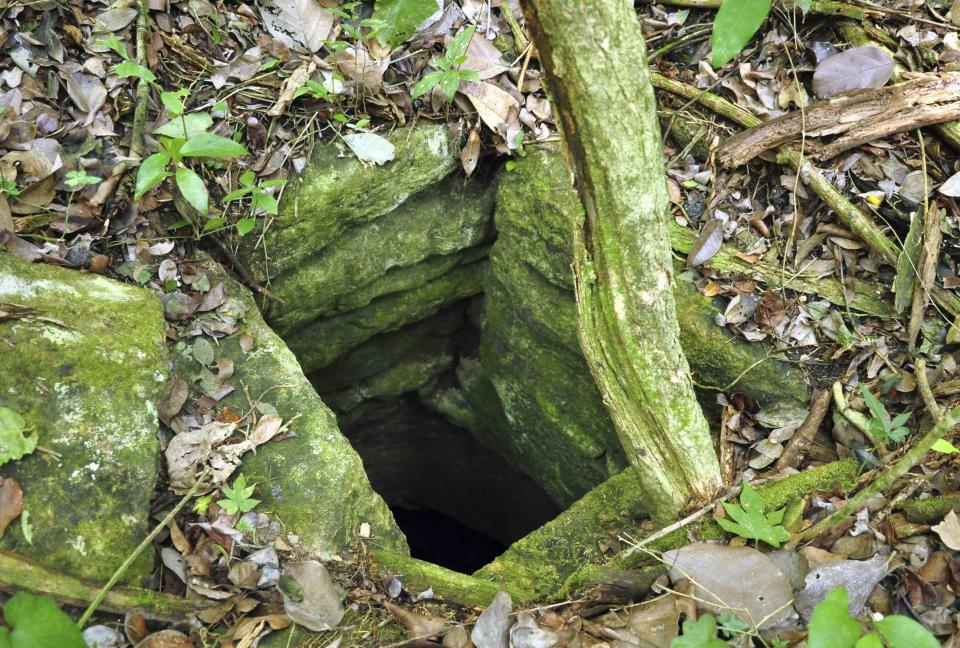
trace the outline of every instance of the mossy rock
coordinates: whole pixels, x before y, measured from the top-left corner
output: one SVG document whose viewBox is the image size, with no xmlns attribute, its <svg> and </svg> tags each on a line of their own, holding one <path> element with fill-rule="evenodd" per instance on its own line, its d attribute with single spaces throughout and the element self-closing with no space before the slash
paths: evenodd
<svg viewBox="0 0 960 648">
<path fill-rule="evenodd" d="M 0 405 L 18 412 L 37 433 L 40 450 L 0 468 L 3 475 L 17 480 L 24 491 L 24 507 L 33 528 L 31 545 L 16 522 L 7 530 L 0 546 L 31 558 L 46 567 L 81 578 L 105 582 L 150 531 L 150 502 L 158 472 L 157 405 L 167 375 L 166 329 L 159 298 L 152 292 L 98 276 L 52 266 L 27 264 L 11 254 L 0 252 L 0 301 L 32 309 L 23 317 L 0 321 Z M 124 580 L 136 583 L 153 569 L 153 552 L 148 548 L 124 575 Z"/>
<path fill-rule="evenodd" d="M 415 286 L 448 270 L 462 261 L 461 251 L 478 246 L 489 238 L 492 232 L 492 214 L 494 193 L 478 182 L 465 182 L 462 178 L 450 177 L 412 197 L 391 212 L 374 220 L 351 227 L 329 245 L 306 258 L 293 271 L 274 278 L 270 290 L 284 303 L 272 305 L 268 318 L 274 329 L 283 334 L 316 318 L 361 307 L 378 296 Z M 358 292 L 366 297 L 366 303 L 358 300 Z M 392 277 L 390 281 L 380 280 L 389 273 Z"/>
<path fill-rule="evenodd" d="M 378 334 L 397 330 L 408 324 L 426 318 L 455 303 L 482 291 L 486 261 L 482 260 L 459 266 L 419 287 L 382 296 L 363 308 L 318 320 L 284 336 L 306 372 L 313 372 L 327 366 L 346 353 Z"/>
<path fill-rule="evenodd" d="M 235 370 L 230 383 L 244 386 L 221 400 L 218 405 L 242 413 L 250 408 L 247 395 L 274 408 L 284 421 L 291 421 L 295 437 L 267 443 L 245 456 L 241 469 L 251 482 L 257 482 L 256 498 L 263 500 L 258 509 L 269 513 L 281 522 L 285 529 L 297 537 L 300 548 L 327 558 L 356 541 L 361 523 L 369 523 L 377 543 L 398 552 L 407 553 L 406 542 L 385 502 L 371 487 L 360 458 L 339 430 L 335 416 L 319 397 L 303 373 L 296 358 L 286 345 L 264 322 L 249 291 L 225 275 L 220 267 L 211 262 L 208 266 L 217 278 L 225 282 L 228 301 L 219 311 L 242 321 L 238 331 L 218 342 L 216 354 L 233 359 Z M 174 346 L 174 371 L 197 389 L 198 379 L 206 370 L 191 356 L 189 343 L 185 339 Z M 240 349 L 239 338 L 244 333 L 253 338 L 254 348 L 247 355 Z"/>
<path fill-rule="evenodd" d="M 240 255 L 260 282 L 294 271 L 325 248 L 349 227 L 376 219 L 392 211 L 409 197 L 443 178 L 455 169 L 459 159 L 458 137 L 451 137 L 447 125 L 422 122 L 417 127 L 396 130 L 386 136 L 395 145 L 395 158 L 382 166 L 372 166 L 362 163 L 339 142 L 319 144 L 302 177 L 285 190 L 278 216 L 267 226 L 262 242 L 258 242 L 261 228 L 242 240 Z"/>
</svg>

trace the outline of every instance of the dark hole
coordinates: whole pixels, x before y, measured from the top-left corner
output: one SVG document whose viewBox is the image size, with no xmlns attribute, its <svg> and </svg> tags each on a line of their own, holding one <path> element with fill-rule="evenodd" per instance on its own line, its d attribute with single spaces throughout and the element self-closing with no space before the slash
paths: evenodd
<svg viewBox="0 0 960 648">
<path fill-rule="evenodd" d="M 441 415 L 427 408 L 413 394 L 385 401 L 369 401 L 340 417 L 341 427 L 363 460 L 366 471 L 374 488 L 393 510 L 397 523 L 407 536 L 412 556 L 464 573 L 473 572 L 491 561 L 512 543 L 557 515 L 561 511 L 530 477 L 510 465 L 503 457 L 479 443 L 466 429 L 456 426 Z"/>
</svg>

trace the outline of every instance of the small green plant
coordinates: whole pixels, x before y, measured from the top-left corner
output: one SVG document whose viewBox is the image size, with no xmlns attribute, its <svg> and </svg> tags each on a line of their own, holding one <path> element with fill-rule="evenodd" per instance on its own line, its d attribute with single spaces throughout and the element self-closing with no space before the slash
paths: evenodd
<svg viewBox="0 0 960 648">
<path fill-rule="evenodd" d="M 254 509 L 261 501 L 251 498 L 256 485 L 247 486 L 246 477 L 242 472 L 236 478 L 232 486 L 225 485 L 220 489 L 225 498 L 218 500 L 218 506 L 229 514 L 234 514 L 240 512 L 245 513 Z"/>
<path fill-rule="evenodd" d="M 898 615 L 890 615 L 878 621 L 872 622 L 869 631 L 864 631 L 863 625 L 850 615 L 848 608 L 848 594 L 845 586 L 830 591 L 824 600 L 816 606 L 809 624 L 807 644 L 808 648 L 881 648 L 885 645 L 891 648 L 937 648 L 941 644 L 924 626 L 909 617 Z"/>
<path fill-rule="evenodd" d="M 882 403 L 861 383 L 860 387 L 865 403 L 873 416 L 868 422 L 868 431 L 875 439 L 883 443 L 898 443 L 909 435 L 910 430 L 904 425 L 910 417 L 912 412 L 903 413 L 891 419 Z"/>
<path fill-rule="evenodd" d="M 112 33 L 107 37 L 96 40 L 96 45 L 107 47 L 116 53 L 121 57 L 122 62 L 114 66 L 112 70 L 117 76 L 124 77 L 135 77 L 143 80 L 151 84 L 155 84 L 156 77 L 151 70 L 131 59 L 127 53 L 125 45 Z"/>
<path fill-rule="evenodd" d="M 751 630 L 752 626 L 733 614 L 730 613 L 719 616 L 717 620 L 719 633 L 724 639 L 731 639 L 735 637 L 746 633 Z"/>
<path fill-rule="evenodd" d="M 294 92 L 294 99 L 307 95 L 314 99 L 328 101 L 331 94 L 323 84 L 312 79 L 308 79 Z"/>
<path fill-rule="evenodd" d="M 17 197 L 21 193 L 15 182 L 0 176 L 0 193 L 3 193 L 12 197 Z"/>
<path fill-rule="evenodd" d="M 205 515 L 212 501 L 212 495 L 208 494 L 197 497 L 192 507 L 193 512 L 201 515 Z"/>
<path fill-rule="evenodd" d="M 702 615 L 697 621 L 685 620 L 682 625 L 682 633 L 671 641 L 670 648 L 729 648 L 729 644 L 717 637 L 717 621 L 712 615 Z"/>
<path fill-rule="evenodd" d="M 781 508 L 768 514 L 764 513 L 764 501 L 757 491 L 748 483 L 744 483 L 743 489 L 739 498 L 739 505 L 731 502 L 724 502 L 723 507 L 729 517 L 717 517 L 716 521 L 725 530 L 741 537 L 765 542 L 774 547 L 779 547 L 781 543 L 789 540 L 789 532 L 781 525 L 784 515 L 785 509 Z"/>
<path fill-rule="evenodd" d="M 24 418 L 17 412 L 9 408 L 0 406 L 0 466 L 10 461 L 19 460 L 24 456 L 33 452 L 36 448 L 38 439 L 33 426 L 28 426 Z"/>
<path fill-rule="evenodd" d="M 135 198 L 139 199 L 148 191 L 160 185 L 166 178 L 173 176 L 177 186 L 186 201 L 202 216 L 209 214 L 209 197 L 205 183 L 200 177 L 186 162 L 191 159 L 224 160 L 237 158 L 248 154 L 246 147 L 235 141 L 206 131 L 214 123 L 209 113 L 201 112 L 186 114 L 183 100 L 189 91 L 182 89 L 175 92 L 161 92 L 161 100 L 172 118 L 170 122 L 154 130 L 154 134 L 158 135 L 163 150 L 148 157 L 140 165 L 137 176 Z"/>
<path fill-rule="evenodd" d="M 77 189 L 83 186 L 90 185 L 96 185 L 102 181 L 101 177 L 89 175 L 83 170 L 71 170 L 66 173 L 64 182 L 69 187 L 73 189 Z"/>
<path fill-rule="evenodd" d="M 59 608 L 51 597 L 39 596 L 24 592 L 19 592 L 10 598 L 6 603 L 3 610 L 5 625 L 0 625 L 0 648 L 32 648 L 36 647 L 79 648 L 86 648 L 86 644 L 77 625 Z"/>
<path fill-rule="evenodd" d="M 252 231 L 255 226 L 255 217 L 259 214 L 278 215 L 278 204 L 276 198 L 265 190 L 270 188 L 281 187 L 286 184 L 286 180 L 280 179 L 268 180 L 255 184 L 256 177 L 253 171 L 247 170 L 239 178 L 240 188 L 231 192 L 224 197 L 225 203 L 240 199 L 248 195 L 251 197 L 250 216 L 240 219 L 235 226 L 238 234 L 244 235 Z"/>
<path fill-rule="evenodd" d="M 461 81 L 479 81 L 479 76 L 476 71 L 464 69 L 460 67 L 466 60 L 465 52 L 474 34 L 476 28 L 472 26 L 458 33 L 443 56 L 432 60 L 431 66 L 438 69 L 423 76 L 413 89 L 412 97 L 416 98 L 430 92 L 436 87 L 440 87 L 448 103 L 452 102 Z"/>
<path fill-rule="evenodd" d="M 719 9 L 714 20 L 711 39 L 712 47 L 712 64 L 714 68 L 719 68 L 734 58 L 751 39 L 764 22 L 771 8 L 772 0 L 724 0 Z"/>
</svg>

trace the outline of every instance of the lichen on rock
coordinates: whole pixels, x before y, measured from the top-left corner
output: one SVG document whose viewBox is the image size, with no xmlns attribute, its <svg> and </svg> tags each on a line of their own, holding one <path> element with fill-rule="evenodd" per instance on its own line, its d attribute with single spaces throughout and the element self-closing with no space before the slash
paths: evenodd
<svg viewBox="0 0 960 648">
<path fill-rule="evenodd" d="M 0 546 L 32 558 L 46 566 L 77 577 L 105 581 L 148 533 L 150 526 L 150 502 L 158 472 L 157 405 L 167 373 L 165 326 L 160 302 L 154 293 L 98 276 L 46 265 L 29 265 L 11 254 L 0 252 L 0 301 L 32 309 L 26 316 L 0 322 L 0 404 L 21 414 L 39 437 L 39 448 L 32 454 L 2 467 L 3 475 L 18 480 L 24 492 L 24 506 L 33 529 L 32 544 L 23 536 L 20 524 L 10 526 Z M 134 583 L 152 571 L 152 551 L 143 552 L 123 578 Z"/>
</svg>

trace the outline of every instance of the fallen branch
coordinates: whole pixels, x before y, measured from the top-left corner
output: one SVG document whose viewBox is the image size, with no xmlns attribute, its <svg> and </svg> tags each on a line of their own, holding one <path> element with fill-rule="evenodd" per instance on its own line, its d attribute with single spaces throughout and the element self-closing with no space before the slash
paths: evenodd
<svg viewBox="0 0 960 648">
<path fill-rule="evenodd" d="M 840 193 L 825 176 L 796 150 L 788 146 L 780 146 L 777 151 L 779 163 L 791 166 L 797 171 L 804 183 L 820 197 L 836 215 L 841 222 L 869 246 L 885 263 L 896 265 L 899 251 L 896 245 L 888 239 L 870 217 Z M 761 120 L 742 108 L 718 96 L 652 72 L 651 80 L 656 88 L 670 92 L 697 102 L 720 115 L 748 128 L 762 124 Z M 934 302 L 953 316 L 960 315 L 960 297 L 940 287 L 932 286 L 929 291 Z"/>
<path fill-rule="evenodd" d="M 781 473 L 787 468 L 795 468 L 803 459 L 829 409 L 831 398 L 830 390 L 820 389 L 813 397 L 810 409 L 808 414 L 786 446 L 782 455 L 777 461 L 775 468 L 776 472 Z"/>
<path fill-rule="evenodd" d="M 892 57 L 896 56 L 894 51 L 869 35 L 859 24 L 845 21 L 840 24 L 840 31 L 848 43 L 854 46 L 868 45 L 881 48 Z M 960 150 L 960 120 L 934 125 L 934 129 L 942 140 L 956 150 Z M 902 81 L 907 70 L 897 62 L 892 79 L 896 82 Z M 888 35 L 884 32 L 879 32 L 878 37 L 884 36 L 889 39 Z"/>
<path fill-rule="evenodd" d="M 919 264 L 914 282 L 910 318 L 908 322 L 908 345 L 910 352 L 914 351 L 916 342 L 929 300 L 930 289 L 934 284 L 942 239 L 941 225 L 944 215 L 944 211 L 936 206 L 929 207 L 925 204 L 923 228 L 924 226 L 923 245 Z"/>
<path fill-rule="evenodd" d="M 880 16 L 877 12 L 848 3 L 835 0 L 813 0 L 810 4 L 809 13 L 815 14 L 841 16 L 861 20 L 873 16 Z M 670 6 L 704 9 L 718 9 L 724 0 L 647 0 L 646 4 L 656 4 Z M 797 4 L 792 0 L 786 0 L 782 4 L 786 9 L 791 10 L 795 9 Z"/>
<path fill-rule="evenodd" d="M 83 606 L 94 600 L 102 588 L 99 584 L 94 584 L 47 569 L 20 555 L 0 549 L 0 590 L 12 593 L 24 591 L 51 596 L 60 603 L 77 606 Z M 99 606 L 101 610 L 121 615 L 132 609 L 142 610 L 148 619 L 164 622 L 179 623 L 189 616 L 209 608 L 214 604 L 206 601 L 193 601 L 163 593 L 138 588 L 116 587 L 109 591 Z"/>
<path fill-rule="evenodd" d="M 922 460 L 934 444 L 960 423 L 960 406 L 950 411 L 939 421 L 908 451 L 893 465 L 855 495 L 842 507 L 805 531 L 785 546 L 786 551 L 794 550 L 800 543 L 809 541 L 828 531 L 836 525 L 865 506 L 870 497 L 876 494 L 885 492 Z"/>
<path fill-rule="evenodd" d="M 763 152 L 803 137 L 840 136 L 828 144 L 808 142 L 807 149 L 814 158 L 827 159 L 856 146 L 896 133 L 960 118 L 960 74 L 949 73 L 940 75 L 926 75 L 893 85 L 847 93 L 812 104 L 803 111 L 794 111 L 744 131 L 724 142 L 718 149 L 717 158 L 722 165 L 732 167 L 744 164 Z"/>
</svg>

